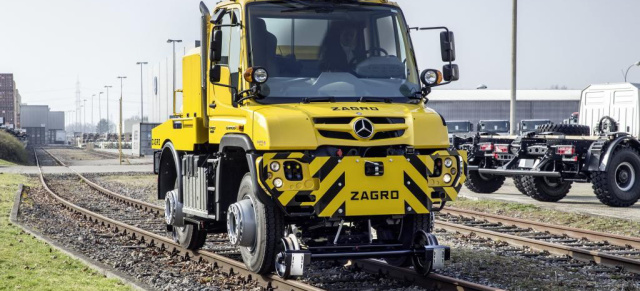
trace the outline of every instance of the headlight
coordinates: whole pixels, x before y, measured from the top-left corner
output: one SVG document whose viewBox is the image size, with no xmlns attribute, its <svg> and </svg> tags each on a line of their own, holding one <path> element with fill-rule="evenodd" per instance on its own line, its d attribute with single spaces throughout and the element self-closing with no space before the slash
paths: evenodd
<svg viewBox="0 0 640 291">
<path fill-rule="evenodd" d="M 421 74 L 421 79 L 424 84 L 428 86 L 436 85 L 441 83 L 443 78 L 442 79 L 442 74 L 440 71 L 433 69 L 426 69 L 428 70 L 424 70 Z"/>
<path fill-rule="evenodd" d="M 283 182 L 280 178 L 276 178 L 273 182 L 274 186 L 277 188 L 281 188 L 283 186 Z"/>
<path fill-rule="evenodd" d="M 280 164 L 277 162 L 272 162 L 270 165 L 270 169 L 274 172 L 275 172 L 279 171 L 280 167 Z"/>
<path fill-rule="evenodd" d="M 449 158 L 447 158 L 444 163 L 447 168 L 449 168 L 453 165 L 453 161 Z"/>
<path fill-rule="evenodd" d="M 446 183 L 450 183 L 452 179 L 452 176 L 449 174 L 445 174 L 443 177 L 443 181 Z"/>
<path fill-rule="evenodd" d="M 267 70 L 261 67 L 250 67 L 245 71 L 244 76 L 244 77 L 247 82 L 254 83 L 262 84 L 267 82 L 268 80 L 268 74 Z"/>
</svg>

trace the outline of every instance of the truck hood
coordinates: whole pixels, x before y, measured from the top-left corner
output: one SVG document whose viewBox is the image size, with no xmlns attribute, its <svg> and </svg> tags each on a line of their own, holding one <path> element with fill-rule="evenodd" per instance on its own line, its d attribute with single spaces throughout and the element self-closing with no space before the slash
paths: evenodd
<svg viewBox="0 0 640 291">
<path fill-rule="evenodd" d="M 409 145 L 419 149 L 438 149 L 447 148 L 449 144 L 446 125 L 440 115 L 431 109 L 424 107 L 420 104 L 354 103 L 330 103 L 295 104 L 284 104 L 264 106 L 257 106 L 253 111 L 252 138 L 258 150 L 313 150 L 325 145 L 364 147 L 401 145 Z M 355 121 L 365 118 L 373 125 L 372 133 L 368 138 L 363 138 L 355 133 Z"/>
</svg>

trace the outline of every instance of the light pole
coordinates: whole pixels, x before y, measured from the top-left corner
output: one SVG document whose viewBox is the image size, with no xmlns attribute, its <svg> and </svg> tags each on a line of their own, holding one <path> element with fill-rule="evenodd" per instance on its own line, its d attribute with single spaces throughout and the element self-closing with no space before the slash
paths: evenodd
<svg viewBox="0 0 640 291">
<path fill-rule="evenodd" d="M 515 135 L 515 125 L 514 127 L 516 116 L 516 94 L 517 84 L 516 79 L 517 71 L 516 67 L 517 63 L 517 0 L 513 0 L 512 9 L 512 68 L 511 89 L 510 112 L 510 135 Z"/>
<path fill-rule="evenodd" d="M 91 105 L 92 105 L 91 112 L 91 124 L 94 124 L 95 123 L 94 116 L 94 98 L 96 95 L 97 94 L 93 94 L 92 97 L 91 102 L 92 100 Z"/>
<path fill-rule="evenodd" d="M 86 122 L 86 103 L 87 99 L 83 99 L 83 109 L 84 113 L 83 120 L 82 128 L 83 136 L 83 141 L 84 143 L 84 138 Z"/>
<path fill-rule="evenodd" d="M 99 123 L 100 123 L 102 119 L 101 116 L 101 95 L 105 92 L 99 92 Z"/>
<path fill-rule="evenodd" d="M 119 76 L 116 78 L 120 79 L 121 85 L 121 94 L 119 102 L 119 113 L 120 111 L 119 118 L 119 131 L 118 140 L 119 156 L 120 164 L 122 164 L 122 135 L 123 131 L 122 118 L 122 113 L 123 89 L 123 80 L 127 78 L 126 76 Z"/>
<path fill-rule="evenodd" d="M 141 71 L 141 80 L 140 78 L 141 84 L 140 82 L 141 86 L 141 113 L 140 117 L 141 123 L 144 122 L 143 113 L 143 65 L 145 65 L 149 63 L 147 62 L 137 62 L 137 65 L 140 65 Z"/>
<path fill-rule="evenodd" d="M 112 86 L 105 85 L 104 87 L 106 88 L 106 96 L 107 100 L 106 104 L 107 108 L 107 133 L 110 133 L 110 129 L 109 114 L 109 88 L 112 88 Z"/>
<path fill-rule="evenodd" d="M 634 66 L 640 66 L 640 61 L 639 61 L 635 63 L 631 65 L 630 65 L 626 71 L 625 75 L 624 76 L 624 81 L 627 82 L 627 75 L 630 69 Z"/>
<path fill-rule="evenodd" d="M 176 66 L 175 47 L 175 43 L 181 43 L 182 41 L 183 40 L 178 40 L 168 39 L 167 43 L 172 43 L 173 49 L 173 55 L 172 53 L 173 61 L 173 67 L 172 65 L 173 73 L 173 78 L 172 97 L 175 102 L 176 85 Z M 175 112 L 175 103 L 173 105 L 173 112 Z"/>
</svg>

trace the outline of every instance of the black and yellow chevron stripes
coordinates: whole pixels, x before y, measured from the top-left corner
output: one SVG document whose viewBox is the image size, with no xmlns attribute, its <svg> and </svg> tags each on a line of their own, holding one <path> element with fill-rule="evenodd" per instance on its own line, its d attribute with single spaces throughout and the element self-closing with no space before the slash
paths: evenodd
<svg viewBox="0 0 640 291">
<path fill-rule="evenodd" d="M 444 183 L 440 177 L 430 177 L 434 171 L 435 159 L 454 156 L 458 162 L 462 159 L 463 169 L 466 168 L 466 153 L 454 151 L 438 151 L 430 155 L 387 156 L 382 158 L 342 157 L 315 157 L 307 156 L 302 153 L 270 153 L 264 154 L 261 161 L 261 185 L 283 208 L 289 215 L 297 212 L 326 217 L 385 215 L 401 215 L 411 213 L 428 213 L 432 204 L 447 201 L 455 200 L 462 184 L 466 178 L 462 170 L 457 171 L 452 182 Z M 302 165 L 304 177 L 301 181 L 286 181 L 282 170 L 273 173 L 269 166 L 273 161 L 282 164 L 288 161 L 296 161 Z M 366 161 L 384 163 L 384 174 L 380 176 L 366 176 L 364 169 Z M 280 189 L 274 186 L 274 179 L 280 179 L 284 181 Z M 460 163 L 456 163 L 454 167 L 459 167 Z"/>
</svg>

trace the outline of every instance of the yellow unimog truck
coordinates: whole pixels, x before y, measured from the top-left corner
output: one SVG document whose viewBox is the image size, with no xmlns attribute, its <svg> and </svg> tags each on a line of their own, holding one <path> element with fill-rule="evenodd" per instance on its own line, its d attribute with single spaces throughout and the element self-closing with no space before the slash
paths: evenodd
<svg viewBox="0 0 640 291">
<path fill-rule="evenodd" d="M 251 271 L 261 274 L 275 271 L 282 277 L 300 276 L 311 260 L 322 259 L 385 258 L 392 265 L 413 265 L 422 275 L 441 267 L 449 255 L 449 248 L 438 244 L 433 233 L 433 213 L 455 198 L 465 180 L 466 153 L 450 150 L 445 120 L 427 105 L 430 88 L 458 80 L 453 33 L 444 27 L 409 28 L 398 5 L 385 0 L 281 1 L 236 0 L 219 2 L 211 13 L 204 3 L 199 4 L 202 15 L 200 46 L 183 56 L 183 107 L 152 132 L 155 171 L 158 175 L 158 198 L 166 202 L 165 218 L 168 230 L 176 241 L 191 250 L 203 247 L 207 234 L 227 232 L 230 243 L 239 247 L 244 262 Z M 443 70 L 425 70 L 419 75 L 410 35 L 424 30 L 439 31 Z"/>
</svg>

